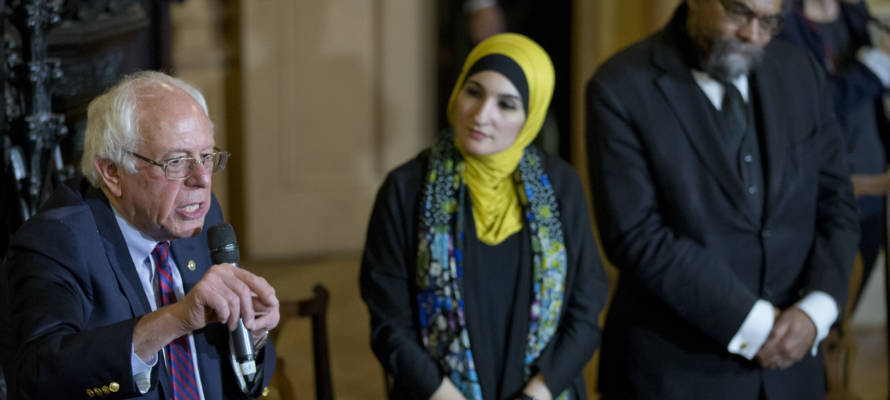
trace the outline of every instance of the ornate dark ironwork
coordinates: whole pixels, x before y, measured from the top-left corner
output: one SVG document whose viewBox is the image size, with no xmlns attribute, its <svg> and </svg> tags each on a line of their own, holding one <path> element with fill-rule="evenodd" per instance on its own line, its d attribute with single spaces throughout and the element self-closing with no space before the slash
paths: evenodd
<svg viewBox="0 0 890 400">
<path fill-rule="evenodd" d="M 2 157 L 3 173 L 0 185 L 0 259 L 5 252 L 10 235 L 34 213 L 59 183 L 74 176 L 82 149 L 82 140 L 88 102 L 124 75 L 142 69 L 169 70 L 169 6 L 165 0 L 1 0 L 0 5 L 0 31 L 3 35 L 0 45 L 0 70 L 4 79 L 0 107 L 0 153 Z"/>
<path fill-rule="evenodd" d="M 125 55 L 119 51 L 113 51 L 81 61 L 70 62 L 62 66 L 62 78 L 54 88 L 54 94 L 64 97 L 74 97 L 92 91 L 96 86 L 103 87 L 108 87 L 114 84 L 118 77 L 118 71 Z"/>
<path fill-rule="evenodd" d="M 0 0 L 0 72 L 2 87 L 0 94 L 0 156 L 2 160 L 2 178 L 0 182 L 0 262 L 2 262 L 11 234 L 36 211 L 57 185 L 76 174 L 80 156 L 88 102 L 126 74 L 145 69 L 170 71 L 169 37 L 170 29 L 168 0 Z M 0 368 L 0 400 L 6 399 L 2 372 Z"/>
<path fill-rule="evenodd" d="M 19 0 L 4 2 L 2 17 L 3 23 L 3 66 L 5 79 L 3 95 L 5 115 L 2 132 L 4 171 L 2 202 L 3 206 L 4 238 L 2 243 L 4 251 L 8 238 L 8 233 L 32 215 L 54 185 L 69 175 L 70 170 L 56 162 L 56 157 L 59 153 L 58 145 L 68 132 L 64 116 L 52 113 L 51 87 L 62 74 L 59 61 L 47 58 L 47 31 L 60 21 L 60 2 L 51 0 Z"/>
</svg>

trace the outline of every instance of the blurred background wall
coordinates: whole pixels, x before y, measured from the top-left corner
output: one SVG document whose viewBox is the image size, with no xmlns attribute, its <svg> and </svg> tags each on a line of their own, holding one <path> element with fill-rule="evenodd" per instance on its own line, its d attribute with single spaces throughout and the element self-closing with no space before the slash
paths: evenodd
<svg viewBox="0 0 890 400">
<path fill-rule="evenodd" d="M 387 171 L 407 160 L 430 143 L 437 129 L 437 79 L 455 79 L 436 76 L 442 4 L 430 1 L 394 0 L 190 0 L 172 7 L 173 64 L 176 73 L 204 89 L 216 127 L 217 142 L 234 154 L 230 168 L 215 178 L 214 189 L 234 225 L 250 268 L 270 278 L 283 298 L 304 298 L 317 281 L 332 290 L 330 321 L 335 393 L 337 398 L 383 398 L 382 371 L 368 348 L 368 318 L 357 292 L 358 262 L 373 198 Z M 658 30 L 670 17 L 679 0 L 571 0 L 571 13 L 563 23 L 571 25 L 571 75 L 556 78 L 571 80 L 570 122 L 570 148 L 564 152 L 587 184 L 584 130 L 584 86 L 599 64 L 620 49 Z M 310 394 L 312 382 L 307 321 L 288 322 L 281 346 L 284 356 L 293 361 L 287 373 Z M 882 276 L 876 276 L 857 318 L 858 323 L 884 329 Z M 876 12 L 890 15 L 890 0 L 875 0 L 870 3 Z M 595 360 L 585 371 L 592 396 L 595 383 Z M 618 276 L 609 266 L 610 278 Z"/>
<path fill-rule="evenodd" d="M 141 0 L 146 4 L 169 4 L 171 71 L 201 88 L 207 99 L 218 145 L 234 154 L 226 171 L 214 177 L 213 187 L 227 217 L 238 233 L 245 266 L 268 278 L 284 301 L 309 297 L 312 285 L 322 283 L 332 292 L 328 315 L 335 397 L 342 399 L 383 398 L 383 374 L 369 348 L 368 317 L 358 293 L 359 259 L 371 206 L 385 174 L 431 143 L 438 129 L 442 93 L 438 93 L 437 80 L 453 81 L 456 76 L 440 76 L 441 46 L 453 44 L 460 61 L 469 49 L 464 35 L 444 36 L 445 9 L 459 10 L 448 18 L 461 18 L 461 0 Z M 569 146 L 558 151 L 576 167 L 586 186 L 587 179 L 584 131 L 584 86 L 599 64 L 617 51 L 661 28 L 681 0 L 557 0 L 570 11 L 550 22 L 568 27 L 568 72 L 556 80 L 569 80 L 568 125 L 561 128 Z M 288 373 L 299 394 L 313 394 L 308 321 L 283 321 L 279 354 L 289 361 Z M 884 335 L 883 275 L 873 276 L 854 323 Z M 868 0 L 875 14 L 890 17 L 890 0 Z M 595 360 L 584 373 L 592 396 L 595 385 Z M 859 354 L 884 355 L 866 343 Z M 81 0 L 83 4 L 115 1 Z M 618 275 L 608 266 L 611 279 Z"/>
</svg>

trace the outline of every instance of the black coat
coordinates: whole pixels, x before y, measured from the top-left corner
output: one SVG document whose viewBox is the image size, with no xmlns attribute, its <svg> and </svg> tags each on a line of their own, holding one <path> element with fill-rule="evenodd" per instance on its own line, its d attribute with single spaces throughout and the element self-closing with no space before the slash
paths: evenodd
<svg viewBox="0 0 890 400">
<path fill-rule="evenodd" d="M 745 198 L 745 188 L 720 145 L 717 127 L 709 116 L 711 106 L 691 74 L 695 61 L 685 26 L 686 8 L 683 4 L 665 29 L 617 54 L 602 66 L 589 83 L 587 95 L 589 162 L 597 220 L 606 254 L 622 273 L 605 327 L 600 372 L 600 389 L 619 398 L 670 399 L 757 399 L 761 389 L 769 399 L 813 399 L 825 396 L 821 357 L 807 354 L 799 364 L 780 372 L 758 368 L 757 363 L 729 353 L 726 348 L 758 298 L 766 300 L 783 310 L 814 290 L 827 292 L 842 310 L 858 237 L 858 217 L 844 157 L 844 147 L 821 68 L 804 51 L 775 39 L 766 47 L 763 63 L 749 77 L 761 149 L 765 189 L 762 219 L 756 218 Z"/>
<path fill-rule="evenodd" d="M 360 283 L 362 294 L 371 315 L 371 347 L 386 371 L 395 377 L 395 385 L 391 399 L 426 399 L 436 390 L 444 376 L 437 363 L 427 352 L 421 341 L 417 312 L 416 270 L 419 205 L 429 151 L 424 153 L 389 173 L 378 194 L 371 217 L 362 262 Z M 471 201 L 467 199 L 463 286 L 467 326 L 484 399 L 514 398 L 526 384 L 523 374 L 526 340 L 529 329 L 528 318 L 532 289 L 531 282 L 532 268 L 528 229 L 524 229 L 496 247 L 485 246 L 476 238 L 470 207 Z M 559 208 L 567 255 L 566 293 L 559 326 L 553 337 L 534 363 L 534 370 L 541 373 L 555 396 L 565 389 L 571 389 L 575 399 L 586 397 L 582 371 L 599 343 L 598 316 L 603 306 L 608 287 L 592 231 L 584 193 L 577 175 L 569 165 L 555 157 L 543 155 L 542 164 L 550 179 Z M 512 302 L 501 298 L 503 293 L 514 293 Z"/>
</svg>

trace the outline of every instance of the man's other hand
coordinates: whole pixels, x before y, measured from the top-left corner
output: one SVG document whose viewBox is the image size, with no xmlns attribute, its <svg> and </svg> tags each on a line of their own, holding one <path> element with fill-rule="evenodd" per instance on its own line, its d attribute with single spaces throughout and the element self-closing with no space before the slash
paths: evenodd
<svg viewBox="0 0 890 400">
<path fill-rule="evenodd" d="M 757 354 L 757 359 L 763 367 L 774 369 L 784 369 L 791 366 L 803 358 L 811 349 L 816 337 L 816 328 L 813 322 L 806 313 L 795 307 L 790 307 L 778 315 L 768 338 Z"/>
<path fill-rule="evenodd" d="M 279 303 L 274 290 L 265 279 L 245 270 L 229 264 L 219 264 L 212 267 L 182 300 L 172 305 L 178 308 L 176 313 L 186 330 L 191 331 L 200 329 L 210 323 L 217 322 L 225 323 L 230 331 L 235 329 L 239 318 L 241 318 L 246 328 L 252 331 L 272 330 L 279 323 Z"/>
</svg>

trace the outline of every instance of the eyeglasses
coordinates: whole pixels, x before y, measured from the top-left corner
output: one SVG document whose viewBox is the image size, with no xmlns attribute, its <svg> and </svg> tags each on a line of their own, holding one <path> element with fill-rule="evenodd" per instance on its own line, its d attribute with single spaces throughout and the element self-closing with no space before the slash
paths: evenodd
<svg viewBox="0 0 890 400">
<path fill-rule="evenodd" d="M 190 177 L 194 172 L 198 160 L 192 157 L 178 157 L 170 159 L 162 163 L 151 159 L 133 152 L 128 151 L 132 156 L 156 166 L 161 167 L 164 171 L 165 177 L 169 180 L 184 180 Z M 222 171 L 225 167 L 231 153 L 215 149 L 214 153 L 204 154 L 201 155 L 201 163 L 204 168 L 210 170 L 214 173 Z"/>
<path fill-rule="evenodd" d="M 758 15 L 748 7 L 738 1 L 728 0 L 718 0 L 724 9 L 727 16 L 733 23 L 739 26 L 747 26 L 755 17 L 758 21 L 758 27 L 762 32 L 772 35 L 778 34 L 782 29 L 784 22 L 784 16 L 780 13 L 769 15 Z"/>
</svg>

